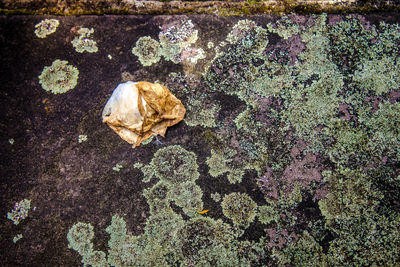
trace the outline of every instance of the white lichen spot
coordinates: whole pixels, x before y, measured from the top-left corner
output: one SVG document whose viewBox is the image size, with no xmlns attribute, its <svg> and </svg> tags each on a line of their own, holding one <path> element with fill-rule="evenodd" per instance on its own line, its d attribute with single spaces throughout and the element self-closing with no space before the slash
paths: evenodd
<svg viewBox="0 0 400 267">
<path fill-rule="evenodd" d="M 107 57 L 108 57 L 111 61 L 112 57 L 109 53 Z"/>
<path fill-rule="evenodd" d="M 46 19 L 44 20 L 43 20 L 39 23 L 35 25 L 35 31 L 34 31 L 37 37 L 42 38 L 46 38 L 46 36 L 51 34 L 54 33 L 59 25 L 59 21 L 55 19 Z"/>
<path fill-rule="evenodd" d="M 87 135 L 79 135 L 78 138 L 78 143 L 81 143 L 87 141 Z"/>
<path fill-rule="evenodd" d="M 208 49 L 210 49 L 214 47 L 214 43 L 210 41 L 209 41 L 207 45 Z"/>
<path fill-rule="evenodd" d="M 13 145 L 15 142 L 16 141 L 12 138 L 11 138 L 8 140 L 11 145 Z"/>
<path fill-rule="evenodd" d="M 122 170 L 123 166 L 122 165 L 117 163 L 112 169 L 114 171 L 119 172 L 121 168 Z"/>
<path fill-rule="evenodd" d="M 91 39 L 90 40 L 90 35 L 94 33 L 94 29 L 92 27 L 91 29 L 85 28 L 81 28 L 76 32 L 81 35 L 74 38 L 73 42 L 72 40 L 71 42 L 77 52 L 82 53 L 86 51 L 90 53 L 94 53 L 98 51 L 97 42 Z"/>
</svg>

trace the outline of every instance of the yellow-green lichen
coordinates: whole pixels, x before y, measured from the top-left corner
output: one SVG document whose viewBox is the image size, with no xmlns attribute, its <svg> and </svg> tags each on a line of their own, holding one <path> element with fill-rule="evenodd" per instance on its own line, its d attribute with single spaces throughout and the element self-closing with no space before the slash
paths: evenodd
<svg viewBox="0 0 400 267">
<path fill-rule="evenodd" d="M 34 31 L 37 37 L 41 38 L 45 38 L 49 35 L 55 32 L 57 28 L 59 25 L 59 21 L 55 19 L 46 19 L 44 20 L 43 20 L 39 23 L 35 25 L 35 31 Z"/>
<path fill-rule="evenodd" d="M 51 66 L 46 66 L 43 70 L 39 77 L 39 82 L 44 90 L 52 92 L 54 94 L 61 94 L 66 92 L 74 88 L 77 84 L 79 73 L 78 69 L 71 65 L 68 65 L 68 61 L 58 60 L 58 59 L 53 62 Z"/>
</svg>

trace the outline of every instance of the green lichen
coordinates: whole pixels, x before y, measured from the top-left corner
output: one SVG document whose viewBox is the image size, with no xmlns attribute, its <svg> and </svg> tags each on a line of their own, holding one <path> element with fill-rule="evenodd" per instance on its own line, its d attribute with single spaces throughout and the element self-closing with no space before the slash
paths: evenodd
<svg viewBox="0 0 400 267">
<path fill-rule="evenodd" d="M 44 20 L 43 20 L 39 23 L 35 25 L 35 31 L 34 31 L 37 37 L 41 38 L 45 38 L 49 35 L 55 32 L 57 28 L 59 25 L 59 21 L 55 19 L 46 19 Z"/>
<path fill-rule="evenodd" d="M 14 239 L 12 240 L 14 244 L 16 243 L 23 238 L 23 235 L 22 234 L 18 234 L 12 238 Z"/>
<path fill-rule="evenodd" d="M 315 267 L 324 266 L 329 266 L 327 262 L 327 256 L 323 253 L 323 249 L 319 243 L 315 240 L 313 236 L 306 231 L 304 231 L 297 242 L 290 244 L 287 248 L 283 250 L 283 254 L 279 263 L 280 265 L 284 265 L 289 264 L 296 266 L 311 266 Z"/>
<path fill-rule="evenodd" d="M 136 43 L 136 46 L 132 49 L 132 53 L 138 57 L 140 62 L 143 66 L 150 66 L 155 63 L 159 61 L 161 57 L 161 53 L 160 46 L 159 42 L 155 40 L 148 36 L 146 36 L 138 39 Z"/>
<path fill-rule="evenodd" d="M 334 232 L 336 238 L 330 243 L 329 250 L 327 254 L 328 258 L 328 262 L 330 266 L 359 266 L 363 265 L 380 266 L 397 266 L 400 262 L 400 217 L 398 213 L 391 214 L 384 216 L 379 214 L 369 213 L 359 215 L 343 220 L 338 219 L 334 222 L 336 226 L 329 229 Z"/>
<path fill-rule="evenodd" d="M 71 227 L 67 235 L 68 242 L 69 244 L 69 248 L 71 248 L 78 252 L 81 256 L 90 255 L 93 251 L 93 245 L 92 240 L 94 237 L 94 229 L 92 225 L 86 223 L 78 222 Z"/>
<path fill-rule="evenodd" d="M 370 136 L 370 141 L 369 146 L 373 154 L 377 155 L 393 157 L 400 161 L 400 134 L 399 130 L 400 124 L 400 103 L 397 102 L 392 104 L 388 101 L 379 104 L 379 109 L 371 115 L 370 119 L 363 119 L 364 124 L 368 127 Z"/>
<path fill-rule="evenodd" d="M 161 180 L 171 184 L 178 183 L 188 181 L 194 181 L 199 178 L 198 167 L 196 162 L 197 156 L 192 152 L 190 152 L 178 145 L 174 145 L 159 149 L 155 154 L 149 166 L 154 170 L 154 175 Z"/>
<path fill-rule="evenodd" d="M 93 251 L 83 256 L 82 261 L 85 267 L 86 265 L 96 267 L 105 267 L 109 266 L 107 262 L 106 255 L 103 251 Z"/>
<path fill-rule="evenodd" d="M 361 21 L 354 16 L 347 16 L 328 30 L 328 35 L 330 38 L 330 50 L 332 54 L 331 56 L 333 61 L 338 67 L 344 71 L 349 71 L 351 74 L 360 64 L 362 59 L 369 58 L 372 53 L 374 52 L 373 47 L 374 46 L 373 41 L 376 37 L 377 33 L 374 27 L 369 30 L 363 25 Z"/>
<path fill-rule="evenodd" d="M 303 41 L 306 45 L 306 50 L 299 55 L 300 60 L 304 62 L 295 66 L 299 74 L 296 81 L 299 83 L 297 90 L 291 90 L 284 97 L 286 100 L 286 110 L 282 112 L 282 120 L 296 130 L 296 135 L 302 139 L 311 142 L 313 145 L 312 150 L 320 151 L 323 150 L 323 144 L 321 138 L 316 137 L 321 135 L 316 127 L 323 127 L 329 124 L 335 118 L 338 111 L 339 105 L 342 101 L 338 94 L 342 89 L 344 84 L 343 77 L 337 66 L 330 61 L 328 57 L 328 48 L 329 40 L 326 35 L 325 16 L 319 16 L 314 26 L 310 27 L 301 34 Z M 315 68 L 316 64 L 322 68 Z"/>
<path fill-rule="evenodd" d="M 237 166 L 234 161 L 234 158 L 237 154 L 235 150 L 228 148 L 224 148 L 226 149 L 220 150 L 211 149 L 211 157 L 207 158 L 206 162 L 209 168 L 209 174 L 213 177 L 217 177 L 227 173 L 227 177 L 230 183 L 234 184 L 236 183 L 240 183 L 244 174 L 244 169 Z"/>
<path fill-rule="evenodd" d="M 330 190 L 326 197 L 318 202 L 322 215 L 326 218 L 328 226 L 336 219 L 347 219 L 354 216 L 359 216 L 363 213 L 373 213 L 380 200 L 383 196 L 380 192 L 375 189 L 371 179 L 360 170 L 355 170 L 339 167 L 336 172 L 326 171 L 323 174 L 330 186 Z"/>
<path fill-rule="evenodd" d="M 176 205 L 182 208 L 183 212 L 187 215 L 191 217 L 197 215 L 197 212 L 203 210 L 203 204 L 202 199 L 203 193 L 200 187 L 191 181 L 187 181 L 182 183 L 177 184 L 170 190 L 169 195 L 170 199 L 173 200 Z"/>
<path fill-rule="evenodd" d="M 66 92 L 74 88 L 77 84 L 79 73 L 78 69 L 71 65 L 68 65 L 68 61 L 58 60 L 58 59 L 53 62 L 51 66 L 45 66 L 39 78 L 39 82 L 44 90 L 52 92 L 54 94 L 61 94 Z"/>
<path fill-rule="evenodd" d="M 199 125 L 203 127 L 217 127 L 216 123 L 215 118 L 221 108 L 220 105 L 212 103 L 208 104 L 202 99 L 192 99 L 187 106 L 187 113 L 184 120 L 187 125 L 193 127 Z"/>
<path fill-rule="evenodd" d="M 282 16 L 279 21 L 278 20 L 275 24 L 269 23 L 266 25 L 269 32 L 275 33 L 279 35 L 281 37 L 286 40 L 295 35 L 300 33 L 299 25 L 296 25 L 298 24 L 292 22 L 288 17 L 289 16 Z"/>
<path fill-rule="evenodd" d="M 201 49 L 196 49 L 190 46 L 197 41 L 198 37 L 198 30 L 195 29 L 194 25 L 191 20 L 181 20 L 181 21 L 170 27 L 164 30 L 159 33 L 159 38 L 161 46 L 162 54 L 165 60 L 170 61 L 176 64 L 180 63 L 184 60 L 191 60 L 193 64 L 196 64 L 198 59 L 204 58 L 204 51 Z M 187 53 L 187 56 L 183 55 Z"/>
<path fill-rule="evenodd" d="M 235 192 L 230 194 L 225 195 L 221 203 L 223 213 L 226 217 L 231 219 L 235 225 L 242 227 L 247 228 L 254 219 L 257 213 L 257 205 L 247 194 L 243 193 L 237 193 Z"/>
<path fill-rule="evenodd" d="M 328 148 L 327 153 L 331 161 L 339 164 L 339 163 L 347 165 L 353 163 L 362 164 L 366 164 L 369 159 L 368 154 L 368 144 L 370 141 L 368 134 L 360 127 L 354 126 L 353 123 L 343 120 L 339 119 L 335 119 L 329 126 L 329 135 L 335 137 L 335 142 Z"/>
<path fill-rule="evenodd" d="M 231 44 L 224 52 L 218 53 L 213 62 L 214 67 L 210 68 L 204 75 L 205 81 L 212 91 L 223 92 L 230 95 L 234 94 L 247 103 L 252 103 L 252 96 L 256 95 L 260 93 L 264 95 L 269 95 L 278 90 L 276 84 L 269 85 L 268 80 L 273 74 L 269 68 L 270 61 L 261 56 L 268 43 L 268 34 L 265 29 L 248 20 L 241 20 L 236 24 L 228 35 L 224 44 Z M 258 60 L 261 57 L 263 64 L 254 65 L 253 62 Z M 245 72 L 238 66 L 245 65 L 249 71 Z M 264 85 L 268 86 L 263 89 L 260 88 Z M 220 44 L 221 48 L 224 45 Z"/>
<path fill-rule="evenodd" d="M 221 264 L 229 262 L 234 263 L 236 258 L 229 243 L 233 241 L 233 236 L 228 232 L 231 232 L 230 227 L 220 220 L 216 221 L 210 218 L 194 218 L 187 222 L 177 233 L 177 244 L 180 251 L 187 263 L 192 262 L 196 262 L 196 266 L 204 266 L 204 264 L 208 265 L 213 262 L 214 262 L 216 266 L 225 266 Z M 234 257 L 229 257 L 230 254 Z"/>
<path fill-rule="evenodd" d="M 79 53 L 87 52 L 91 53 L 95 53 L 98 51 L 97 42 L 89 38 L 94 33 L 94 29 L 92 27 L 91 29 L 85 28 L 81 28 L 76 32 L 80 35 L 76 37 L 71 41 L 71 42 L 76 51 Z"/>
<path fill-rule="evenodd" d="M 393 57 L 389 57 L 384 55 L 384 56 L 377 58 L 372 59 L 364 58 L 357 69 L 354 74 L 353 80 L 355 84 L 359 87 L 367 90 L 377 95 L 381 95 L 383 94 L 399 88 L 400 86 L 400 63 L 397 59 Z"/>
<path fill-rule="evenodd" d="M 378 26 L 366 25 L 354 16 L 332 25 L 327 25 L 327 15 L 309 17 L 306 23 L 298 24 L 285 17 L 274 23 L 268 24 L 266 29 L 249 20 L 239 21 L 229 33 L 225 41 L 216 46 L 216 55 L 200 82 L 188 75 L 172 74 L 167 78 L 172 90 L 188 106 L 189 126 L 215 127 L 202 133 L 198 155 L 178 145 L 164 147 L 158 150 L 149 164 L 137 163 L 133 166 L 142 170 L 145 183 L 157 178 L 143 193 L 150 210 L 143 233 L 136 236 L 129 234 L 123 217 L 114 216 L 111 225 L 106 231 L 110 234 L 108 264 L 116 266 L 262 266 L 266 265 L 331 266 L 395 266 L 399 264 L 400 233 L 399 215 L 395 208 L 400 188 L 398 170 L 399 150 L 400 105 L 396 102 L 398 83 L 396 73 L 400 38 L 399 27 L 382 23 Z M 197 38 L 197 30 L 188 22 L 162 30 L 160 37 L 160 48 L 166 60 L 182 62 L 185 49 L 192 46 Z M 241 191 L 254 181 L 252 175 L 257 175 L 267 203 L 258 206 L 247 193 L 231 193 L 231 187 Z M 203 187 L 212 186 L 212 192 L 223 192 L 222 213 L 233 226 L 212 217 L 221 212 L 208 197 L 219 203 L 221 197 L 219 193 L 201 192 Z M 309 155 L 316 156 L 312 163 L 305 164 L 297 170 L 313 173 L 316 177 L 312 182 L 304 182 L 301 178 L 303 174 L 291 168 L 308 160 Z M 293 36 L 302 48 L 294 57 L 287 41 Z M 245 174 L 250 178 L 240 184 L 230 185 L 222 180 L 208 177 L 227 177 L 230 183 L 240 183 Z M 95 251 L 97 261 L 103 261 L 105 254 Z M 212 211 L 203 216 L 196 213 L 204 208 Z M 252 225 L 251 231 L 245 231 L 257 215 L 258 221 Z M 379 78 L 373 81 L 369 73 Z M 217 121 L 207 118 L 219 116 Z M 293 175 L 301 177 L 293 182 Z M 229 100 L 229 108 L 223 105 Z M 322 171 L 323 180 L 318 179 Z M 204 195 L 207 202 L 201 202 Z"/>
<path fill-rule="evenodd" d="M 268 205 L 258 206 L 258 214 L 257 212 L 258 219 L 260 222 L 266 225 L 267 225 L 273 222 L 278 222 L 279 218 L 279 215 L 277 207 L 274 207 L 274 205 L 270 205 L 272 204 Z"/>
</svg>

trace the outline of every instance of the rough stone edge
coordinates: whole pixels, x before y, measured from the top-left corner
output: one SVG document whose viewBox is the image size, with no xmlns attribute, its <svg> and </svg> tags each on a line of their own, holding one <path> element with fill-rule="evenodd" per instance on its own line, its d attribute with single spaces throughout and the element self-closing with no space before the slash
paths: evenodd
<svg viewBox="0 0 400 267">
<path fill-rule="evenodd" d="M 145 1 L 126 0 L 118 1 L 112 0 L 84 1 L 68 1 L 64 0 L 60 1 L 50 0 L 43 1 L 31 0 L 3 0 L 0 4 L 0 14 L 66 15 L 78 15 L 125 14 L 139 15 L 152 14 L 165 14 L 169 15 L 176 14 L 204 14 L 227 15 L 281 14 L 296 12 L 301 14 L 320 13 L 360 13 L 383 12 L 385 11 L 396 12 L 400 11 L 400 4 L 398 0 L 388 1 L 340 0 L 269 0 L 265 1 L 251 0 L 235 2 L 219 1 Z"/>
</svg>

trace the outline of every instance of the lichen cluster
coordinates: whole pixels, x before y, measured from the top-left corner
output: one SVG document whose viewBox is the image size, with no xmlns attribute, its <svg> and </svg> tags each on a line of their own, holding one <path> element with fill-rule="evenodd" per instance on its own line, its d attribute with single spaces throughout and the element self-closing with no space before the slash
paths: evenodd
<svg viewBox="0 0 400 267">
<path fill-rule="evenodd" d="M 141 37 L 137 40 L 136 45 L 132 50 L 132 53 L 137 56 L 140 62 L 144 66 L 150 66 L 160 60 L 161 56 L 167 61 L 171 61 L 176 64 L 184 62 L 192 64 L 196 64 L 199 59 L 205 59 L 205 51 L 201 48 L 197 48 L 192 46 L 198 40 L 198 32 L 191 20 L 182 19 L 175 24 L 162 30 L 159 34 L 159 42 L 156 40 L 148 36 Z"/>
<path fill-rule="evenodd" d="M 150 211 L 143 234 L 129 235 L 124 218 L 115 215 L 106 231 L 110 234 L 107 264 L 117 266 L 259 266 L 273 265 L 326 266 L 394 266 L 400 264 L 400 214 L 397 207 L 400 194 L 399 164 L 400 156 L 400 111 L 399 98 L 400 26 L 383 23 L 372 25 L 359 16 L 338 17 L 323 15 L 305 17 L 289 15 L 262 26 L 251 20 L 240 20 L 228 31 L 225 41 L 207 47 L 216 49 L 215 55 L 200 80 L 188 74 L 171 73 L 164 82 L 188 107 L 187 127 L 192 130 L 196 151 L 190 151 L 185 139 L 181 144 L 163 146 L 154 152 L 152 159 L 137 162 L 134 166 L 142 171 L 143 181 L 149 185 L 143 192 Z M 181 64 L 183 51 L 197 40 L 198 33 L 191 22 L 181 22 L 176 25 L 165 27 L 159 35 L 160 44 L 151 41 L 165 59 Z M 90 247 L 94 259 L 104 260 L 103 253 L 92 250 L 90 230 L 83 245 Z M 87 261 L 79 246 L 70 244 Z M 155 51 L 149 50 L 147 56 L 154 59 Z M 158 147 L 151 143 L 145 149 Z"/>
<path fill-rule="evenodd" d="M 167 266 L 179 264 L 188 265 L 195 262 L 197 266 L 208 266 L 211 262 L 219 266 L 249 264 L 251 257 L 242 257 L 244 243 L 242 244 L 234 239 L 243 233 L 235 230 L 229 224 L 207 217 L 197 212 L 203 209 L 202 191 L 195 181 L 199 178 L 197 159 L 194 153 L 188 151 L 180 146 L 175 145 L 159 149 L 155 154 L 151 162 L 147 165 L 136 164 L 148 177 L 160 179 L 157 183 L 144 191 L 144 195 L 150 208 L 151 215 L 147 219 L 144 233 L 140 235 L 132 235 L 127 233 L 126 223 L 123 217 L 115 215 L 106 230 L 110 237 L 108 244 L 109 249 L 107 254 L 102 251 L 95 250 L 93 244 L 94 232 L 92 224 L 80 222 L 73 225 L 70 229 L 67 237 L 70 247 L 82 255 L 82 264 L 96 266 Z M 247 227 L 254 218 L 256 213 L 256 204 L 245 194 L 235 194 L 225 197 L 223 205 L 234 222 L 243 227 Z M 232 211 L 234 204 L 245 212 L 238 217 Z M 180 208 L 190 219 L 184 220 L 182 215 L 173 208 L 172 203 Z"/>
</svg>

